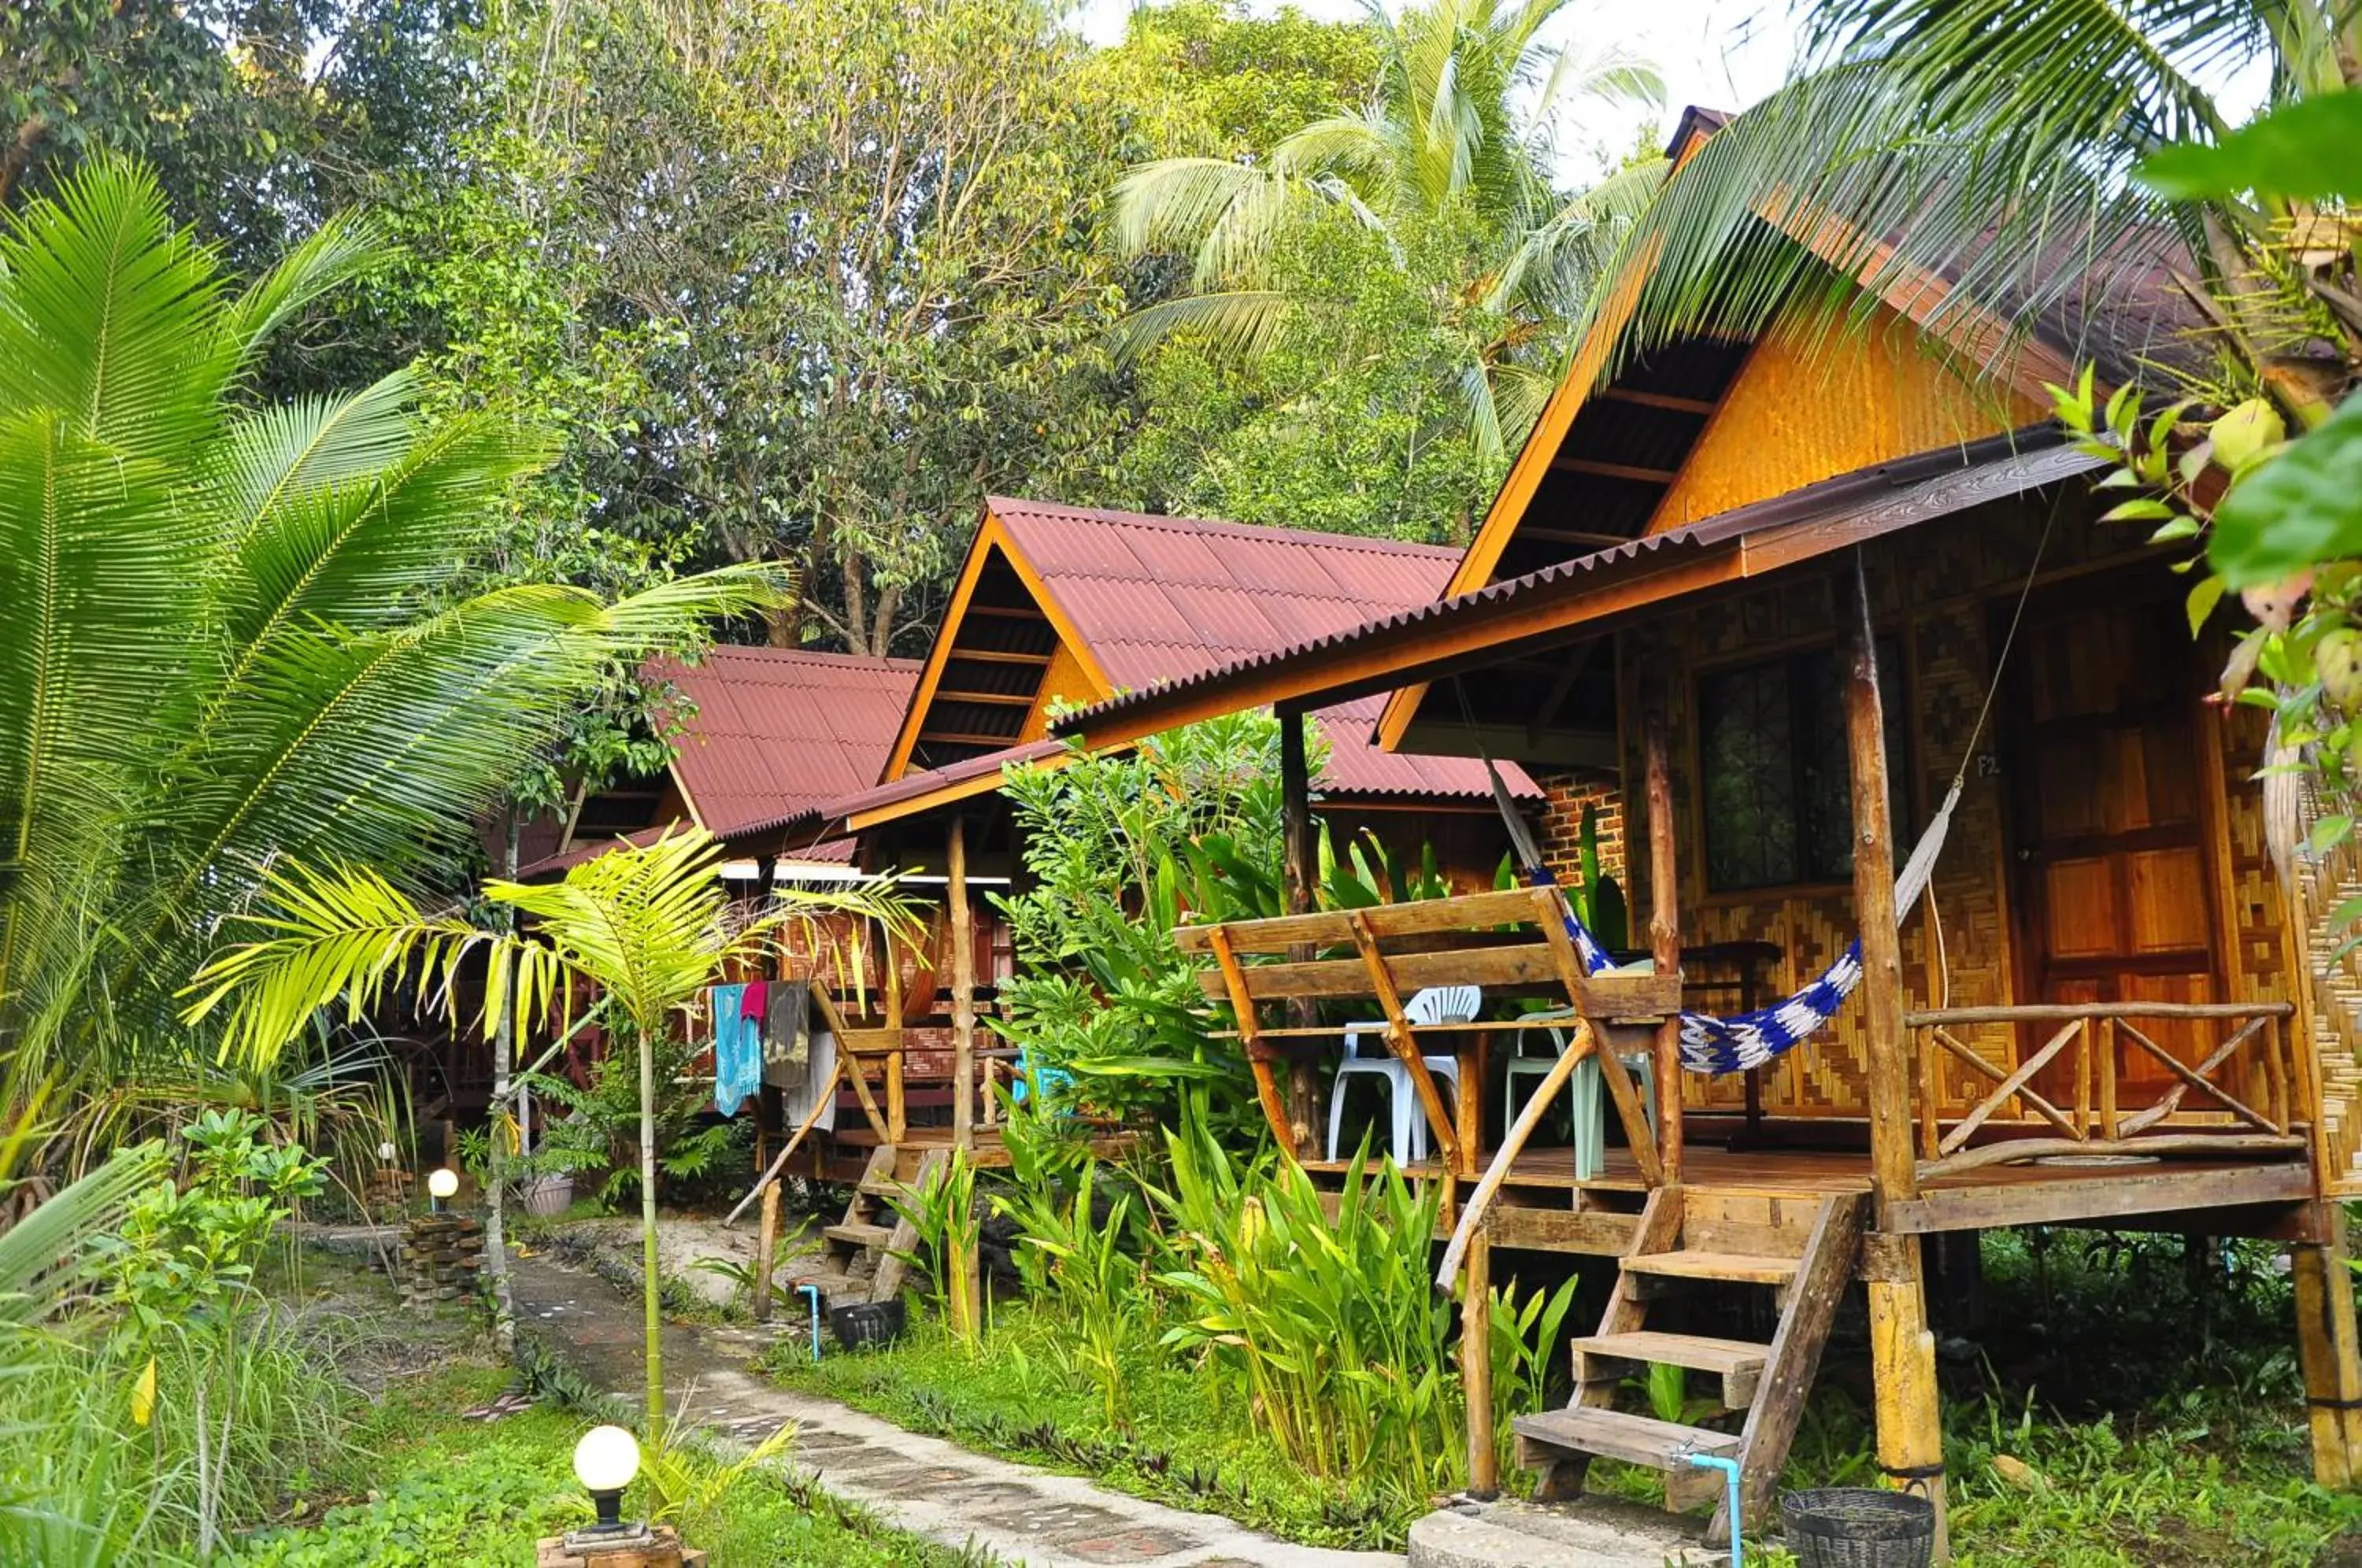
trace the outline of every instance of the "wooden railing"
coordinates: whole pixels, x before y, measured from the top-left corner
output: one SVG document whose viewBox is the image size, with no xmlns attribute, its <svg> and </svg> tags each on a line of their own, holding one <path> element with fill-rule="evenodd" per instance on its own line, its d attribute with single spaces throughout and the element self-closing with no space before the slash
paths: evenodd
<svg viewBox="0 0 2362 1568">
<path fill-rule="evenodd" d="M 2285 1023 L 2295 1010 L 2287 1002 L 2223 1003 L 2115 1002 L 1960 1008 L 1912 1012 L 1904 1017 L 1915 1043 L 1922 1176 L 2058 1154 L 2299 1153 L 2307 1143 L 2291 1106 L 2301 1104 L 2301 1066 L 2293 1060 Z M 1960 1037 L 1964 1030 L 1990 1026 L 2057 1025 L 2042 1045 L 2011 1065 L 1997 1064 Z M 2135 1109 L 2125 1108 L 2118 1063 L 2120 1046 L 2155 1062 L 2173 1082 L 2158 1099 Z M 1945 1128 L 1939 1066 L 1948 1058 L 1994 1086 Z M 2164 1020 L 2228 1030 L 2195 1065 L 2183 1061 L 2149 1032 Z M 2008 1121 L 2048 1128 L 2029 1136 L 1991 1137 L 2013 1101 L 2018 1110 Z M 2071 1076 L 2072 1098 L 2036 1087 L 2053 1066 Z M 2193 1091 L 2210 1105 L 2183 1107 Z"/>
</svg>

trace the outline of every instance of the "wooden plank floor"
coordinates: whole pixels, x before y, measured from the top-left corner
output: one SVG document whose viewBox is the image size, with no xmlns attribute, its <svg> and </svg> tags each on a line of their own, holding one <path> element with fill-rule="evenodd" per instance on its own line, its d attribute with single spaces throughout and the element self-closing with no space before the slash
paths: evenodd
<svg viewBox="0 0 2362 1568">
<path fill-rule="evenodd" d="M 1897 1207 L 1888 1217 L 1887 1229 L 1920 1232 L 2104 1220 L 2300 1202 L 2313 1197 L 2310 1167 L 2301 1159 L 2211 1160 L 2178 1156 L 2116 1165 L 2066 1160 L 1990 1166 L 1937 1176 L 1926 1182 L 1919 1199 Z M 1684 1181 L 1687 1186 L 1737 1193 L 1807 1195 L 1869 1190 L 1867 1153 L 1782 1149 L 1738 1151 L 1693 1142 L 1684 1152 Z M 1506 1183 L 1534 1199 L 1553 1189 L 1572 1196 L 1575 1187 L 1614 1202 L 1636 1203 L 1647 1187 L 1626 1149 L 1609 1149 L 1602 1174 L 1579 1184 L 1574 1177 L 1572 1149 L 1529 1150 L 1518 1160 Z M 1342 1173 L 1347 1162 L 1314 1161 L 1306 1167 L 1317 1173 Z M 1412 1176 L 1435 1176 L 1441 1167 L 1430 1162 L 1407 1167 Z"/>
</svg>

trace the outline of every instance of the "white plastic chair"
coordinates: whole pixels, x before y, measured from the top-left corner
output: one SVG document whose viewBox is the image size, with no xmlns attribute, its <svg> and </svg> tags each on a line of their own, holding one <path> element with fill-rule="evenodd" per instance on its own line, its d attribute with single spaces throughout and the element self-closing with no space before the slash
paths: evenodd
<svg viewBox="0 0 2362 1568">
<path fill-rule="evenodd" d="M 1383 1045 L 1385 1020 L 1349 1023 L 1344 1033 L 1344 1056 L 1331 1083 L 1328 1158 L 1338 1159 L 1348 1077 L 1356 1074 L 1382 1077 L 1390 1088 L 1391 1136 L 1388 1147 L 1400 1164 L 1426 1159 L 1429 1150 L 1427 1121 L 1418 1107 L 1407 1066 Z M 1473 1021 L 1482 1006 L 1482 990 L 1476 986 L 1429 987 L 1414 994 L 1402 1009 L 1407 1021 L 1417 1026 Z M 1456 1055 L 1421 1055 L 1430 1075 L 1450 1083 L 1455 1101 L 1460 1092 Z M 1374 1034 L 1380 1040 L 1376 1055 L 1363 1055 L 1361 1043 L 1364 1034 Z"/>
<path fill-rule="evenodd" d="M 1596 1054 L 1575 1065 L 1565 1104 L 1570 1116 L 1575 1176 L 1578 1180 L 1594 1179 L 1604 1171 L 1606 1147 L 1603 1070 Z M 1503 1127 L 1512 1124 L 1523 1101 L 1517 1089 L 1519 1077 L 1545 1078 L 1568 1043 L 1562 1028 L 1544 1026 L 1560 1023 L 1575 1016 L 1572 1008 L 1522 1015 L 1518 1022 L 1534 1025 L 1551 1040 L 1551 1054 L 1545 1057 L 1525 1055 L 1524 1046 L 1528 1034 L 1538 1031 L 1521 1029 L 1515 1037 L 1517 1053 L 1505 1063 Z M 1653 1061 L 1648 1053 L 1634 1053 L 1618 1058 L 1635 1084 L 1651 1135 L 1656 1132 L 1658 1111 L 1653 1088 Z"/>
</svg>

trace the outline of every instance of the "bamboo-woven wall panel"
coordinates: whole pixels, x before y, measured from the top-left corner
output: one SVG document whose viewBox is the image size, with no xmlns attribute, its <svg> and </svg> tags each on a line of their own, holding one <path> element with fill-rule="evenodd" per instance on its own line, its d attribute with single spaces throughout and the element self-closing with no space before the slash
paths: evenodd
<svg viewBox="0 0 2362 1568">
<path fill-rule="evenodd" d="M 1898 856 L 1908 850 L 1960 766 L 1991 681 L 2000 627 L 2043 538 L 2047 502 L 2032 499 L 1998 504 L 1871 549 L 1871 585 L 1881 628 L 1904 659 L 1908 823 L 1897 824 Z M 1685 942 L 1769 941 L 1785 954 L 1770 984 L 1783 995 L 1818 974 L 1854 937 L 1850 887 L 1830 886 L 1732 894 L 1706 889 L 1698 809 L 1695 679 L 1700 671 L 1832 640 L 1838 634 L 1829 577 L 1808 574 L 1631 635 L 1623 668 L 1626 712 L 1638 713 L 1643 667 L 1667 670 Z M 2203 812 L 2222 838 L 2206 856 L 2164 856 L 2147 867 L 2142 936 L 2162 946 L 2186 941 L 2213 901 L 2230 939 L 2222 991 L 2166 977 L 2157 999 L 2285 999 L 2287 933 L 2283 909 L 2264 843 L 2254 775 L 2258 737 L 2247 714 L 2204 722 L 2215 754 L 2201 775 L 2206 799 L 2151 798 L 2147 808 L 2169 814 Z M 2017 1002 L 2006 778 L 1974 761 L 1927 898 L 1903 931 L 1904 979 L 1912 1007 L 1970 1007 Z M 1864 1047 L 1858 1007 L 1849 1007 L 1829 1028 L 1764 1072 L 1763 1104 L 1774 1115 L 1857 1117 L 1864 1113 Z M 2076 497 L 2041 547 L 2046 580 L 2120 558 L 2138 542 L 2122 530 L 2084 521 L 2095 508 Z M 1965 1114 L 1992 1087 L 1948 1058 L 1938 1066 L 1939 1116 Z M 1991 1025 L 1955 1032 L 1990 1062 L 2014 1066 L 2022 1043 L 2010 1026 Z M 1742 1080 L 1689 1077 L 1684 1094 L 1694 1107 L 1733 1108 L 1743 1102 Z M 1997 705 L 1975 746 L 1987 764 L 2005 755 L 2009 714 Z M 1630 891 L 1636 924 L 1648 910 L 1645 856 L 1631 856 Z M 1642 843 L 1645 812 L 1634 792 L 1627 840 Z M 1625 764 L 1628 780 L 1642 776 L 1636 724 Z M 2057 790 L 2070 812 L 2076 791 L 2061 778 Z M 2051 656 L 2072 665 L 2071 643 Z M 2117 756 L 2111 766 L 2138 767 L 2140 758 Z"/>
<path fill-rule="evenodd" d="M 1882 305 L 1860 335 L 1833 344 L 1825 330 L 1804 325 L 1783 327 L 1756 346 L 1653 514 L 1649 533 L 1676 527 L 1846 472 L 2039 423 L 2049 412 L 2014 390 L 1969 383 L 1923 347 L 1925 338 Z"/>
</svg>

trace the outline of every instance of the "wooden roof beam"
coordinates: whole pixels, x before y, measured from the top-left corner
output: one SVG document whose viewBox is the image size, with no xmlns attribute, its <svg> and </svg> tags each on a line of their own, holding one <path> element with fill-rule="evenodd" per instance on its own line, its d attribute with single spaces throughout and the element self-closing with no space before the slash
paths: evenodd
<svg viewBox="0 0 2362 1568">
<path fill-rule="evenodd" d="M 1009 665 L 1020 665 L 1046 668 L 1054 658 L 1054 653 L 967 648 L 955 646 L 951 648 L 947 657 L 949 660 Z"/>
<path fill-rule="evenodd" d="M 966 702 L 989 705 L 1030 708 L 1037 699 L 1033 693 L 994 693 L 970 690 L 939 690 L 935 694 L 935 701 L 948 702 Z"/>
<path fill-rule="evenodd" d="M 1677 470 L 1616 463 L 1581 458 L 1571 458 L 1562 455 L 1553 458 L 1551 466 L 1557 470 L 1670 486 L 1677 477 Z"/>
<path fill-rule="evenodd" d="M 935 731 L 922 730 L 917 738 L 922 742 L 935 742 L 944 744 L 981 746 L 997 750 L 1017 744 L 1019 737 L 1016 734 L 997 735 L 966 732 Z"/>
<path fill-rule="evenodd" d="M 966 614 L 1005 619 L 1021 620 L 1040 623 L 1048 619 L 1038 609 L 1028 606 L 1005 606 L 971 603 L 964 609 Z"/>
<path fill-rule="evenodd" d="M 1594 395 L 1599 399 L 1656 409 L 1702 415 L 1711 414 L 1717 405 L 1714 400 L 1646 392 L 1617 386 L 1598 390 Z"/>
</svg>

